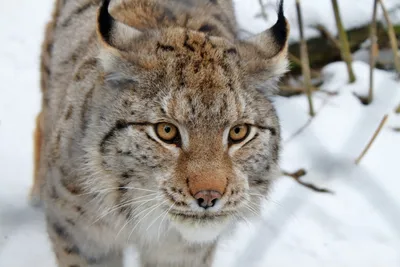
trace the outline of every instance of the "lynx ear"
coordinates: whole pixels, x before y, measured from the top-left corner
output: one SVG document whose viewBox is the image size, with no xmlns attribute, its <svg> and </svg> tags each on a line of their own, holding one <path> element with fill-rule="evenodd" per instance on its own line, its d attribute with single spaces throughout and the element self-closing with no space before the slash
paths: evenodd
<svg viewBox="0 0 400 267">
<path fill-rule="evenodd" d="M 104 0 L 98 12 L 97 29 L 97 35 L 102 46 L 98 57 L 104 71 L 104 82 L 110 87 L 121 87 L 125 84 L 136 82 L 136 78 L 132 73 L 133 66 L 124 59 L 123 54 L 126 52 L 129 45 L 133 40 L 142 34 L 141 32 L 134 28 L 120 22 L 114 19 L 109 12 L 110 0 Z"/>
<path fill-rule="evenodd" d="M 243 42 L 239 46 L 239 51 L 244 61 L 245 71 L 248 78 L 248 82 L 259 89 L 271 91 L 271 89 L 275 89 L 280 78 L 287 72 L 288 66 L 287 54 L 288 44 L 288 40 L 290 29 L 289 25 L 284 15 L 283 4 L 284 0 L 280 0 L 278 11 L 278 21 L 269 29 Z"/>
<path fill-rule="evenodd" d="M 110 0 L 104 0 L 98 12 L 97 27 L 97 34 L 102 43 L 105 47 L 114 48 L 119 50 L 123 50 L 130 41 L 134 38 L 138 37 L 142 33 L 140 31 L 134 28 L 120 22 L 116 20 L 110 15 L 109 10 Z"/>
</svg>

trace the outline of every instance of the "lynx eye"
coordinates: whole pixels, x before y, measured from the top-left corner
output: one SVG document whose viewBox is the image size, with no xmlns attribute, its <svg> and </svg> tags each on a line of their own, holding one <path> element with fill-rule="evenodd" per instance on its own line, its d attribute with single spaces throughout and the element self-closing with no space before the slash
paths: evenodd
<svg viewBox="0 0 400 267">
<path fill-rule="evenodd" d="M 231 128 L 229 134 L 229 139 L 231 143 L 239 143 L 246 139 L 250 131 L 250 127 L 248 125 L 244 124 L 242 125 L 238 125 Z"/>
<path fill-rule="evenodd" d="M 163 141 L 167 143 L 172 143 L 179 137 L 179 133 L 177 127 L 172 124 L 168 123 L 160 123 L 155 126 L 155 130 L 157 134 L 158 137 Z"/>
</svg>

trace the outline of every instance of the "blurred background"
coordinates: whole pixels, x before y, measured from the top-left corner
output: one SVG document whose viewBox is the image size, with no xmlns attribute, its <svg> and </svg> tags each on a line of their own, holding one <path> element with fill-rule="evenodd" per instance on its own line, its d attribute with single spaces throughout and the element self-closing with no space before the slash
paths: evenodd
<svg viewBox="0 0 400 267">
<path fill-rule="evenodd" d="M 218 251 L 215 266 L 308 266 L 353 266 L 380 266 L 391 267 L 400 266 L 400 87 L 399 75 L 400 0 L 285 0 L 285 10 L 291 29 L 289 52 L 290 71 L 281 82 L 278 95 L 271 97 L 281 119 L 283 150 L 281 156 L 282 175 L 265 203 L 262 220 L 242 224 L 234 236 L 222 240 Z M 28 206 L 27 197 L 32 181 L 32 140 L 35 117 L 40 108 L 39 57 L 45 23 L 50 19 L 53 0 L 18 0 L 12 1 L 0 0 L 0 225 L 0 266 L 56 266 L 45 230 L 43 213 Z M 263 31 L 276 22 L 276 0 L 234 0 L 241 38 Z M 130 248 L 127 252 L 126 263 L 136 267 L 137 254 Z"/>
</svg>

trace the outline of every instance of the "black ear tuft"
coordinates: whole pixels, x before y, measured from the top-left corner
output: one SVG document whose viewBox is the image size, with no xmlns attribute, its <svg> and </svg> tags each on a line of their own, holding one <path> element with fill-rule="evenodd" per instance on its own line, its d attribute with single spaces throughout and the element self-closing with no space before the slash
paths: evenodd
<svg viewBox="0 0 400 267">
<path fill-rule="evenodd" d="M 114 18 L 110 15 L 108 9 L 110 4 L 110 0 L 103 0 L 102 6 L 100 8 L 98 16 L 98 30 L 102 38 L 107 44 L 111 45 L 111 33 L 115 22 Z"/>
<path fill-rule="evenodd" d="M 280 0 L 278 10 L 278 19 L 276 23 L 272 28 L 272 31 L 275 38 L 275 40 L 279 46 L 284 47 L 285 44 L 288 38 L 289 31 L 288 26 L 286 19 L 284 15 L 284 10 L 283 8 L 284 4 L 284 0 Z"/>
</svg>

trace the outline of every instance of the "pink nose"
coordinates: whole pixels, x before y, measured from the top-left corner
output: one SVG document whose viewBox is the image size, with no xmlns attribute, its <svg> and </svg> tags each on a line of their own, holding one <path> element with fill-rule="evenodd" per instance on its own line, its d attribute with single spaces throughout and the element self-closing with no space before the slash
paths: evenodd
<svg viewBox="0 0 400 267">
<path fill-rule="evenodd" d="M 199 206 L 205 209 L 209 208 L 214 206 L 219 199 L 221 199 L 222 195 L 219 192 L 211 190 L 202 190 L 204 191 L 200 191 L 195 194 L 194 197 L 196 199 Z"/>
</svg>

